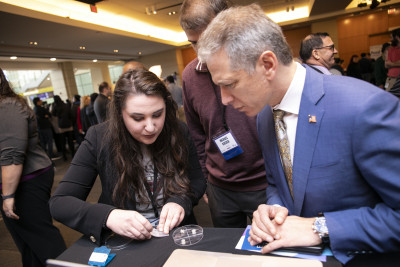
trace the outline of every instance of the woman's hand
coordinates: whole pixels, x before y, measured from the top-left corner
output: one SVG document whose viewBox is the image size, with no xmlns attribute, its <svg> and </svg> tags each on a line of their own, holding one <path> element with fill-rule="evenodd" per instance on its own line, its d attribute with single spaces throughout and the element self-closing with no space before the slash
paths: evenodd
<svg viewBox="0 0 400 267">
<path fill-rule="evenodd" d="M 178 204 L 170 202 L 164 205 L 161 212 L 160 217 L 158 228 L 158 230 L 165 233 L 166 234 L 168 234 L 170 230 L 179 225 L 182 221 L 185 215 L 185 213 L 183 207 Z"/>
<path fill-rule="evenodd" d="M 19 216 L 14 213 L 15 205 L 15 200 L 14 198 L 11 198 L 3 200 L 3 210 L 6 216 L 11 219 L 15 219 L 18 220 L 19 218 Z"/>
<path fill-rule="evenodd" d="M 115 233 L 119 235 L 128 237 L 133 239 L 142 240 L 152 238 L 150 233 L 153 229 L 153 228 L 149 221 L 139 213 L 135 211 L 127 210 L 116 209 L 111 211 L 106 222 L 106 226 L 110 229 Z"/>
</svg>

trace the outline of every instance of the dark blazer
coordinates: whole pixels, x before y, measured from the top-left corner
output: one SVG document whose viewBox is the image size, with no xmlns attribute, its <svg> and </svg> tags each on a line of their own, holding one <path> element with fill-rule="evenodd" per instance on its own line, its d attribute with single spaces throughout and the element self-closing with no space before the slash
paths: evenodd
<svg viewBox="0 0 400 267">
<path fill-rule="evenodd" d="M 306 78 L 299 111 L 295 145 L 293 168 L 293 179 L 294 201 L 291 197 L 280 161 L 271 109 L 268 105 L 258 116 L 257 123 L 260 141 L 265 159 L 268 183 L 267 192 L 267 204 L 279 204 L 288 208 L 290 214 L 305 217 L 314 217 L 323 211 L 327 221 L 333 255 L 343 263 L 349 261 L 354 254 L 372 251 L 380 253 L 400 251 L 400 103 L 396 97 L 366 82 L 348 77 L 322 75 L 307 67 Z M 309 115 L 316 116 L 316 123 L 309 122 Z"/>
<path fill-rule="evenodd" d="M 105 134 L 107 126 L 107 122 L 90 127 L 86 135 L 85 139 L 81 144 L 71 163 L 71 165 L 62 181 L 60 183 L 50 201 L 50 207 L 52 215 L 55 219 L 68 226 L 86 235 L 94 237 L 90 240 L 99 244 L 103 241 L 103 225 L 112 209 L 116 209 L 112 200 L 113 185 L 111 181 L 115 178 L 115 172 L 110 164 L 108 147 L 104 145 L 103 138 Z M 187 126 L 182 122 L 179 127 L 181 127 L 188 145 L 189 151 L 189 164 L 190 168 L 189 172 L 190 186 L 194 195 L 189 198 L 172 197 L 166 200 L 166 203 L 171 202 L 177 203 L 183 207 L 185 211 L 185 219 L 191 214 L 192 208 L 204 194 L 206 185 L 197 156 L 196 150 L 189 134 Z M 102 188 L 101 196 L 96 204 L 92 204 L 85 201 L 98 175 L 100 177 Z M 126 208 L 134 210 L 135 206 L 131 205 Z"/>
</svg>

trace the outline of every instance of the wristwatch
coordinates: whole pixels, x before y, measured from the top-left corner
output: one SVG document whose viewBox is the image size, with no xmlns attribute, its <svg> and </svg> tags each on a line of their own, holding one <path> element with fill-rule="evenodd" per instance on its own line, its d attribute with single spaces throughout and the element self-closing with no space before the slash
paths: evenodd
<svg viewBox="0 0 400 267">
<path fill-rule="evenodd" d="M 329 233 L 325 217 L 321 216 L 320 217 L 316 217 L 316 218 L 312 226 L 314 233 L 318 233 L 319 236 L 324 244 L 328 244 L 329 242 Z"/>
</svg>

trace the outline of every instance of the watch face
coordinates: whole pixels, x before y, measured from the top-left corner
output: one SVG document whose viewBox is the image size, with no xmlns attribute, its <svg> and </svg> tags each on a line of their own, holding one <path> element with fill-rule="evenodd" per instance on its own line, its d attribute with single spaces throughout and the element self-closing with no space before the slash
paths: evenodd
<svg viewBox="0 0 400 267">
<path fill-rule="evenodd" d="M 328 233 L 328 229 L 326 223 L 325 218 L 317 218 L 315 222 L 315 228 L 318 233 Z"/>
</svg>

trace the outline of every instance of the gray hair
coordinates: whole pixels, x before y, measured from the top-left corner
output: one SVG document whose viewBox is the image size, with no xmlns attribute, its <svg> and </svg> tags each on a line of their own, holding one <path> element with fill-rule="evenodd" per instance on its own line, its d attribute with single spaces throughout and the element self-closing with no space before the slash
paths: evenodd
<svg viewBox="0 0 400 267">
<path fill-rule="evenodd" d="M 198 44 L 198 56 L 201 61 L 206 63 L 212 55 L 216 53 L 223 48 L 228 56 L 232 70 L 237 70 L 242 69 L 246 71 L 250 74 L 254 71 L 257 60 L 264 51 L 271 51 L 276 55 L 279 62 L 284 65 L 290 64 L 293 59 L 291 50 L 281 30 L 280 26 L 267 17 L 259 5 L 255 4 L 245 6 L 233 7 L 221 12 L 210 24 L 200 37 Z"/>
<path fill-rule="evenodd" d="M 180 12 L 180 25 L 184 31 L 191 30 L 198 33 L 201 33 L 218 13 L 228 8 L 230 3 L 229 0 L 185 0 L 182 4 Z"/>
</svg>

